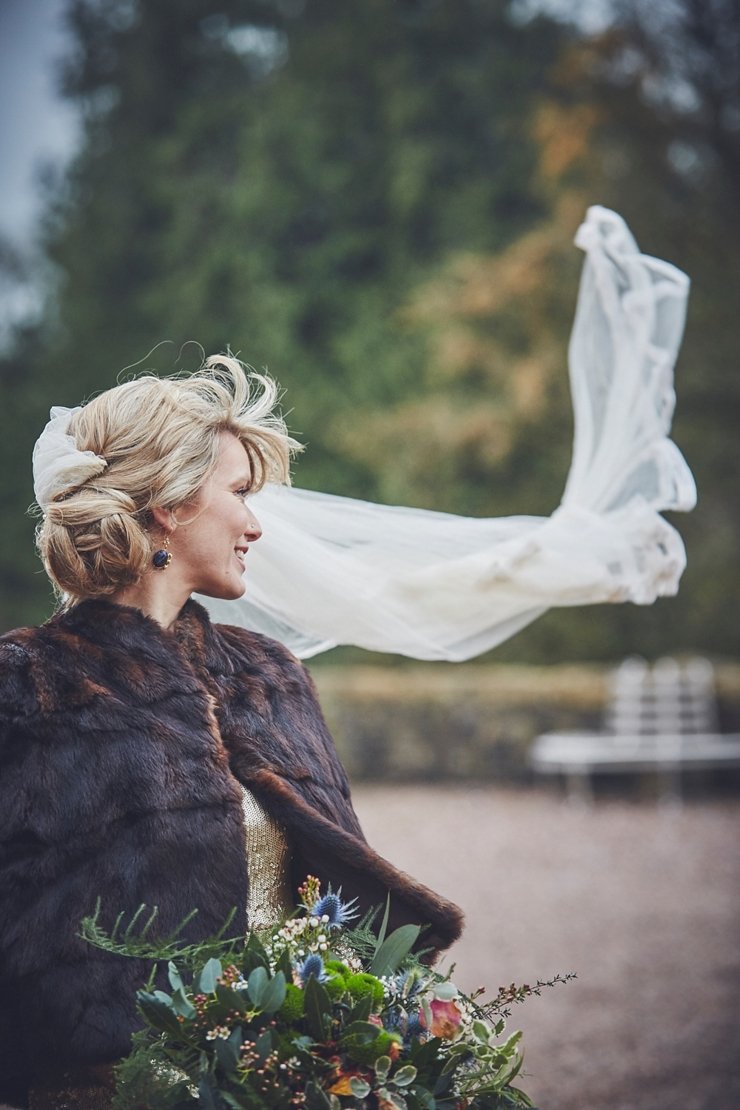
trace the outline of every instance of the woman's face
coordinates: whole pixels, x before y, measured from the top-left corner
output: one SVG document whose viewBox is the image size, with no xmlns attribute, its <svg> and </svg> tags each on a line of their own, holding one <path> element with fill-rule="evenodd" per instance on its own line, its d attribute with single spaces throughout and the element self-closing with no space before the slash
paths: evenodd
<svg viewBox="0 0 740 1110">
<path fill-rule="evenodd" d="M 251 482 L 251 469 L 247 453 L 240 441 L 230 432 L 221 432 L 217 463 L 193 504 L 182 507 L 176 512 L 177 526 L 170 536 L 170 547 L 173 558 L 172 566 L 183 579 L 189 591 L 224 599 L 236 599 L 244 593 L 246 586 L 243 578 L 248 547 L 261 536 L 261 526 L 245 502 Z"/>
</svg>

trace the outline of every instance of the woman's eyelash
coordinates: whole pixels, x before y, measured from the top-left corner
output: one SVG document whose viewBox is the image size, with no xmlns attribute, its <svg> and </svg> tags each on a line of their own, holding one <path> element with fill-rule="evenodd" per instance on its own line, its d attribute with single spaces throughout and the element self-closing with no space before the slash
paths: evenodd
<svg viewBox="0 0 740 1110">
<path fill-rule="evenodd" d="M 236 495 L 243 498 L 247 496 L 250 492 L 250 486 L 244 486 L 234 491 Z"/>
</svg>

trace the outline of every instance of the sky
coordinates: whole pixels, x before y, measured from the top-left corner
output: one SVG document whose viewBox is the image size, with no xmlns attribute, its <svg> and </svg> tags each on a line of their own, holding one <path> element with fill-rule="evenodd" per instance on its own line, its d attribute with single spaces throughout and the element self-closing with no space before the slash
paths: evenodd
<svg viewBox="0 0 740 1110">
<path fill-rule="evenodd" d="M 59 96 L 56 84 L 56 63 L 70 45 L 61 19 L 66 0 L 0 0 L 0 197 L 0 247 L 4 242 L 28 259 L 33 256 L 35 234 L 41 209 L 41 196 L 37 180 L 40 166 L 45 163 L 64 165 L 74 151 L 78 134 L 77 117 L 74 109 Z M 23 281 L 0 271 L 0 348 L 10 339 L 13 323 L 33 315 L 40 305 L 40 290 L 34 279 Z"/>
<path fill-rule="evenodd" d="M 54 62 L 63 52 L 67 42 L 61 18 L 65 0 L 0 0 L 0 193 L 0 234 L 23 248 L 29 244 L 39 209 L 38 192 L 34 185 L 38 164 L 45 160 L 64 161 L 74 149 L 77 132 L 75 111 L 59 98 L 55 86 Z"/>
</svg>

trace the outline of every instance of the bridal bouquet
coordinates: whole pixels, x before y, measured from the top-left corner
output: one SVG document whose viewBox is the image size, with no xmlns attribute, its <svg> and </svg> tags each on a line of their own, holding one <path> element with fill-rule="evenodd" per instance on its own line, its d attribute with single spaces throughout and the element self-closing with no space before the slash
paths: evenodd
<svg viewBox="0 0 740 1110">
<path fill-rule="evenodd" d="M 142 988 L 136 998 L 145 1029 L 135 1035 L 132 1054 L 118 1066 L 115 1110 L 142 1108 L 307 1108 L 311 1110 L 340 1110 L 346 1106 L 379 1110 L 476 1110 L 533 1106 L 527 1096 L 512 1084 L 522 1065 L 518 1033 L 503 1035 L 509 1004 L 572 976 L 557 976 L 548 983 L 502 988 L 495 999 L 483 1004 L 481 991 L 466 997 L 447 976 L 425 966 L 412 952 L 421 928 L 409 924 L 387 934 L 388 906 L 378 932 L 371 930 L 374 914 L 350 928 L 358 913 L 334 892 L 321 893 L 318 881 L 310 876 L 300 891 L 302 903 L 296 913 L 271 929 L 251 933 L 244 941 L 224 940 L 221 935 L 206 942 L 178 948 L 172 939 L 158 944 L 145 940 L 153 915 L 136 937 L 131 924 L 121 938 L 117 927 L 107 936 L 98 925 L 97 914 L 83 923 L 83 934 L 91 943 L 122 955 L 168 960 L 169 992 Z"/>
</svg>

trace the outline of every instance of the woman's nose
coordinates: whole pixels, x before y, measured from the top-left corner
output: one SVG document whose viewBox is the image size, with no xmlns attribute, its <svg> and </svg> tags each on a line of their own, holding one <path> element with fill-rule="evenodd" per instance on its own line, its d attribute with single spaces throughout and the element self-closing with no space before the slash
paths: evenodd
<svg viewBox="0 0 740 1110">
<path fill-rule="evenodd" d="M 249 520 L 245 529 L 245 534 L 250 542 L 255 542 L 262 536 L 262 529 L 260 524 L 253 512 L 247 506 L 247 509 Z"/>
</svg>

